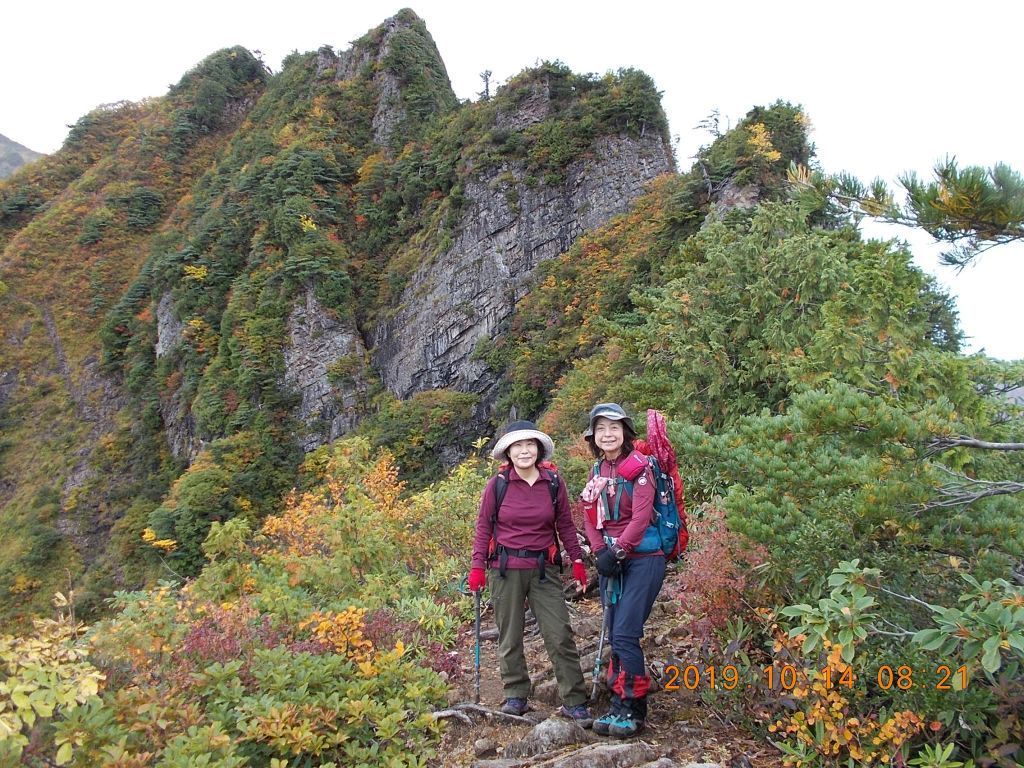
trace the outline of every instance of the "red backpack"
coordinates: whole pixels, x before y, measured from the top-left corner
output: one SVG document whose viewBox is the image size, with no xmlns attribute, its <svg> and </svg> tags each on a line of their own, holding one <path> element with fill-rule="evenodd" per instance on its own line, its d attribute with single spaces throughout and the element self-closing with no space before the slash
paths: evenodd
<svg viewBox="0 0 1024 768">
<path fill-rule="evenodd" d="M 683 483 L 678 470 L 678 464 L 676 452 L 668 438 L 665 418 L 661 413 L 653 409 L 647 409 L 647 439 L 635 441 L 635 447 L 639 452 L 656 458 L 655 477 L 659 497 L 670 492 L 674 497 L 675 507 L 679 517 L 678 540 L 676 547 L 667 556 L 670 560 L 678 558 L 686 548 L 689 540 Z M 663 505 L 668 500 L 656 499 L 656 507 L 660 501 Z"/>
</svg>

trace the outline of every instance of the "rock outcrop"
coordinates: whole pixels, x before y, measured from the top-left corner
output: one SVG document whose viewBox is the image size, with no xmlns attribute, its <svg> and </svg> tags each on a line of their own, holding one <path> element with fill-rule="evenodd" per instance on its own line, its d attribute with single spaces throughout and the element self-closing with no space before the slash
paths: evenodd
<svg viewBox="0 0 1024 768">
<path fill-rule="evenodd" d="M 641 139 L 624 136 L 603 136 L 595 142 L 590 153 L 569 165 L 559 185 L 528 183 L 524 166 L 502 166 L 466 184 L 464 207 L 453 245 L 435 258 L 426 258 L 411 280 L 394 315 L 380 324 L 374 336 L 374 363 L 387 388 L 401 399 L 427 389 L 450 387 L 486 395 L 492 390 L 496 380 L 483 363 L 471 357 L 479 341 L 497 336 L 513 312 L 517 301 L 530 289 L 529 279 L 538 264 L 567 250 L 579 236 L 625 211 L 633 200 L 643 193 L 646 182 L 673 169 L 671 154 L 660 136 L 650 135 Z M 502 117 L 509 126 L 533 123 L 544 112 L 536 97 L 525 101 L 529 115 Z"/>
<path fill-rule="evenodd" d="M 420 79 L 416 100 L 421 111 L 425 105 L 428 112 L 454 107 L 457 102 L 442 59 L 423 21 L 407 8 L 386 21 L 376 29 L 337 57 L 335 67 L 336 79 L 340 81 L 362 76 L 371 77 L 377 95 L 375 112 L 372 121 L 373 141 L 387 146 L 398 128 L 408 117 L 406 88 L 414 78 Z M 317 74 L 327 69 L 326 53 L 322 48 L 318 55 Z M 421 71 L 413 73 L 408 72 L 410 63 Z M 414 50 L 397 51 L 395 47 L 402 45 Z"/>
<path fill-rule="evenodd" d="M 396 76 L 383 65 L 383 61 L 390 51 L 389 43 L 399 27 L 395 18 L 387 20 L 382 26 L 385 31 L 378 47 L 357 44 L 335 57 L 328 47 L 318 50 L 317 75 L 333 68 L 336 80 L 340 81 L 352 79 L 364 72 L 372 72 L 372 79 L 378 96 L 376 109 L 372 119 L 373 139 L 380 144 L 386 144 L 395 128 L 406 116 L 401 103 L 401 91 Z"/>
<path fill-rule="evenodd" d="M 158 359 L 167 354 L 180 344 L 184 325 L 177 317 L 174 311 L 174 304 L 171 292 L 167 291 L 162 296 L 156 307 L 157 329 L 157 338 L 155 348 L 155 354 Z"/>
<path fill-rule="evenodd" d="M 288 341 L 284 350 L 286 386 L 301 396 L 297 416 L 307 429 L 300 439 L 304 450 L 309 451 L 351 430 L 357 424 L 359 411 L 368 390 L 368 370 L 366 349 L 354 323 L 342 321 L 320 304 L 312 290 L 308 290 L 304 298 L 290 313 L 287 323 Z"/>
<path fill-rule="evenodd" d="M 195 434 L 195 420 L 191 413 L 191 404 L 179 388 L 160 400 L 160 411 L 165 430 L 166 441 L 174 457 L 191 463 L 199 451 L 200 443 Z M 169 354 L 181 344 L 184 325 L 177 317 L 171 292 L 167 291 L 162 296 L 156 307 L 157 333 L 155 348 L 155 357 L 160 358 Z"/>
</svg>

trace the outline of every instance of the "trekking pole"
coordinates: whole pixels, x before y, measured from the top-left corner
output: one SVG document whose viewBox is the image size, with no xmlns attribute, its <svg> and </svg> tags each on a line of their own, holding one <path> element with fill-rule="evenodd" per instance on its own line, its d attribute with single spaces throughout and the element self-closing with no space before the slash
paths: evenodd
<svg viewBox="0 0 1024 768">
<path fill-rule="evenodd" d="M 475 590 L 475 687 L 475 703 L 480 704 L 480 666 L 481 644 L 481 590 Z"/>
<path fill-rule="evenodd" d="M 603 591 L 601 593 L 602 607 L 602 627 L 593 670 L 592 675 L 592 688 L 590 698 L 592 702 L 595 699 L 597 690 L 598 682 L 600 678 L 603 650 L 607 632 L 608 611 L 605 603 Z"/>
</svg>

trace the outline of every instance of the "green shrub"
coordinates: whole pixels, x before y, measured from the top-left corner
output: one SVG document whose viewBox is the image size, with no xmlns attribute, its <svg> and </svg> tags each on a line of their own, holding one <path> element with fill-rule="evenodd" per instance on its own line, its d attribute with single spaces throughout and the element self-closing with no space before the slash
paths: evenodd
<svg viewBox="0 0 1024 768">
<path fill-rule="evenodd" d="M 392 451 L 399 466 L 401 475 L 413 487 L 420 487 L 443 475 L 466 451 L 471 442 L 477 438 L 472 417 L 477 396 L 452 390 L 433 390 L 416 394 L 407 400 L 386 399 L 378 412 L 365 420 L 359 429 L 359 433 L 368 436 L 374 446 L 386 446 Z"/>
</svg>

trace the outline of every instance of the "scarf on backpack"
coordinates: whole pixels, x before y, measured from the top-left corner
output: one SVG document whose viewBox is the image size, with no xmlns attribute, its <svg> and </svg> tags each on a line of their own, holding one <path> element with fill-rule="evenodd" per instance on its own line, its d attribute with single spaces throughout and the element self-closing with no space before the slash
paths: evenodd
<svg viewBox="0 0 1024 768">
<path fill-rule="evenodd" d="M 595 527 L 599 530 L 603 529 L 605 523 L 610 517 L 608 506 L 608 495 L 614 493 L 615 485 L 610 478 L 602 476 L 592 476 L 580 495 L 585 504 L 596 504 L 596 520 Z M 610 494 L 603 493 L 607 487 Z"/>
</svg>

